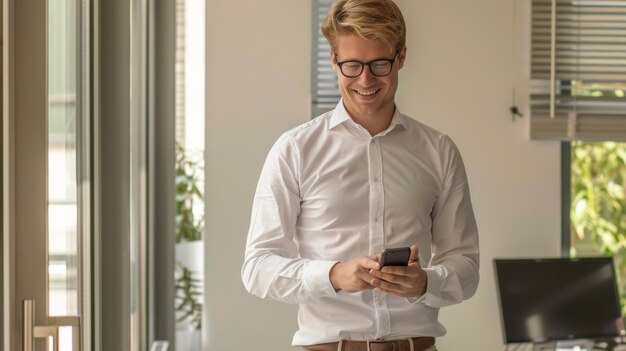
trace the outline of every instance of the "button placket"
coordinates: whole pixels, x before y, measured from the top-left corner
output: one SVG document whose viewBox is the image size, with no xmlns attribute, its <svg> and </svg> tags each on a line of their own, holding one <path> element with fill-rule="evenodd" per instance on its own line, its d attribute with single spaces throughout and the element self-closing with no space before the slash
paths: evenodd
<svg viewBox="0 0 626 351">
<path fill-rule="evenodd" d="M 368 150 L 370 202 L 370 251 L 373 255 L 382 253 L 385 244 L 384 239 L 384 216 L 384 197 L 382 160 L 380 140 L 376 137 L 371 139 Z M 386 305 L 386 294 L 378 290 L 373 290 L 373 300 L 374 308 L 377 319 L 377 335 L 387 335 L 390 331 L 390 319 L 389 312 Z"/>
<path fill-rule="evenodd" d="M 384 237 L 382 232 L 383 224 L 383 190 L 381 184 L 382 165 L 380 155 L 380 144 L 376 136 L 370 140 L 368 151 L 369 178 L 370 204 L 369 214 L 370 226 L 370 254 L 374 255 L 382 252 L 384 245 Z"/>
</svg>

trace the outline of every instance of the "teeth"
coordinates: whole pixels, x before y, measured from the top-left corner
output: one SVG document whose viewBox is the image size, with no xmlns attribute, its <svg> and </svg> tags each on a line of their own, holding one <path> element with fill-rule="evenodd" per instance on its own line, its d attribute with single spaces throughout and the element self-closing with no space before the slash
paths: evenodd
<svg viewBox="0 0 626 351">
<path fill-rule="evenodd" d="M 371 90 L 366 90 L 368 91 L 362 90 L 354 90 L 360 95 L 362 95 L 367 96 L 372 95 L 378 91 L 380 89 L 373 89 Z"/>
</svg>

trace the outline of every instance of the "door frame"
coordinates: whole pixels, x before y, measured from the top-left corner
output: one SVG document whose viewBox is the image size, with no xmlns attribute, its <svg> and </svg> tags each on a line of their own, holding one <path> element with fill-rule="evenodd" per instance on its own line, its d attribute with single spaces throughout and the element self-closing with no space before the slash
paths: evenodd
<svg viewBox="0 0 626 351">
<path fill-rule="evenodd" d="M 35 234 L 41 235 L 47 233 L 46 222 L 46 165 L 45 144 L 47 140 L 45 133 L 47 123 L 37 123 L 37 117 L 45 121 L 46 111 L 46 66 L 45 62 L 46 50 L 46 9 L 36 5 L 30 12 L 25 11 L 24 5 L 31 5 L 30 1 L 18 2 L 11 0 L 3 0 L 3 7 L 3 54 L 4 58 L 3 103 L 3 186 L 5 192 L 3 198 L 3 279 L 5 283 L 3 300 L 4 306 L 4 350 L 22 350 L 22 339 L 16 336 L 21 329 L 22 318 L 18 304 L 19 296 L 27 296 L 40 304 L 35 310 L 35 324 L 47 324 L 47 282 L 45 268 L 47 264 L 46 240 L 39 240 Z M 33 268 L 28 277 L 36 285 L 44 282 L 45 289 L 38 289 L 16 273 L 16 267 L 25 264 Z M 27 241 L 32 243 L 32 255 L 24 262 L 24 255 L 15 254 Z M 27 182 L 32 182 L 34 189 L 25 196 L 16 197 L 15 192 L 22 193 L 15 187 L 23 187 Z M 16 92 L 20 89 L 32 90 L 32 103 L 28 104 Z M 30 221 L 25 221 L 21 215 L 25 204 L 30 202 L 33 215 Z M 32 26 L 22 27 L 26 12 L 32 17 Z M 23 139 L 33 138 L 32 144 L 22 143 L 22 137 L 16 137 L 16 131 L 24 135 Z M 30 156 L 26 158 L 16 158 L 17 149 Z M 26 182 L 19 178 L 23 173 L 30 175 Z M 20 111 L 21 120 L 15 116 L 15 111 Z M 24 235 L 15 235 L 16 230 L 20 230 Z M 20 40 L 21 35 L 25 36 L 30 40 Z M 32 128 L 24 128 L 29 124 L 34 124 Z M 33 68 L 30 73 L 25 67 Z"/>
<path fill-rule="evenodd" d="M 84 274 L 91 274 L 91 279 L 83 278 L 83 309 L 84 327 L 83 350 L 107 350 L 136 351 L 138 345 L 148 345 L 155 340 L 169 340 L 171 351 L 174 346 L 174 233 L 175 228 L 174 137 L 174 68 L 175 26 L 173 2 L 144 0 L 79 0 L 87 10 L 89 22 L 84 21 L 81 32 L 87 34 L 83 39 L 89 41 L 88 50 L 80 53 L 92 57 L 83 69 L 83 92 L 86 105 L 83 110 L 91 115 L 91 122 L 79 127 L 92 137 L 80 141 L 81 145 L 90 147 L 91 164 L 84 171 L 92 182 L 82 182 L 82 199 L 92 204 L 90 211 L 92 220 L 80 223 L 78 227 L 93 234 L 80 245 L 92 256 L 83 258 Z M 15 89 L 20 81 L 19 72 L 15 72 L 15 49 L 21 42 L 17 36 L 15 10 L 32 0 L 0 0 L 2 4 L 2 134 L 2 208 L 1 278 L 0 287 L 2 319 L 0 323 L 0 351 L 19 350 L 20 338 L 13 336 L 11 329 L 21 321 L 21 307 L 16 304 L 16 258 L 15 213 L 15 162 L 20 161 L 15 156 Z M 137 85 L 146 89 L 141 108 L 131 106 L 131 75 L 138 65 L 148 66 L 142 77 L 147 82 Z M 131 184 L 139 178 L 142 183 L 140 193 L 146 196 L 142 224 L 131 218 Z M 141 243 L 143 254 L 147 253 L 149 264 L 136 270 L 143 278 L 134 289 L 131 285 L 131 250 L 136 243 Z M 131 126 L 137 131 L 147 124 L 145 150 L 130 135 Z M 141 150 L 145 163 L 137 159 L 132 163 L 144 169 L 130 170 L 132 150 Z M 137 303 L 141 303 L 141 325 L 133 324 L 131 317 Z M 141 28 L 145 29 L 144 43 L 139 46 L 130 37 Z M 147 53 L 147 62 L 133 61 L 142 51 Z M 130 332 L 133 327 L 138 330 L 142 340 L 133 339 Z M 142 13 L 130 10 L 138 4 L 147 4 Z"/>
<path fill-rule="evenodd" d="M 2 0 L 2 192 L 2 307 L 3 317 L 1 325 L 2 342 L 0 350 L 22 350 L 22 299 L 35 299 L 35 325 L 49 325 L 64 318 L 48 317 L 48 237 L 48 186 L 47 182 L 48 144 L 47 130 L 48 102 L 48 81 L 47 44 L 48 38 L 47 3 L 35 0 Z M 77 177 L 78 244 L 80 249 L 78 274 L 80 278 L 79 294 L 80 340 L 82 350 L 91 350 L 93 343 L 92 323 L 93 317 L 93 262 L 91 252 L 95 246 L 91 239 L 95 229 L 93 218 L 96 213 L 93 208 L 94 186 L 92 172 L 94 168 L 92 86 L 92 13 L 91 0 L 77 0 L 77 40 L 80 51 L 76 52 L 80 79 L 77 83 L 77 136 L 76 145 L 78 162 Z"/>
</svg>

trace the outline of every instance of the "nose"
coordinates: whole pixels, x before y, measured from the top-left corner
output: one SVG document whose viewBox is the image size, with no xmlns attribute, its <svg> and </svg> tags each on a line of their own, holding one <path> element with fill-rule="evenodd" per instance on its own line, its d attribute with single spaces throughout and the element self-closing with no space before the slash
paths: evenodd
<svg viewBox="0 0 626 351">
<path fill-rule="evenodd" d="M 360 76 L 358 77 L 359 81 L 362 85 L 367 86 L 367 85 L 375 80 L 375 76 L 371 73 L 370 68 L 369 66 L 365 66 Z"/>
</svg>

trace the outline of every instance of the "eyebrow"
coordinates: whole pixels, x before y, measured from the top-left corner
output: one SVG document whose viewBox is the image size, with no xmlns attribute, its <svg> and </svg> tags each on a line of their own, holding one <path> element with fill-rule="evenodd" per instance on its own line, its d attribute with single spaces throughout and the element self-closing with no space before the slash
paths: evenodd
<svg viewBox="0 0 626 351">
<path fill-rule="evenodd" d="M 363 61 L 356 59 L 351 59 L 339 60 L 339 56 L 338 54 L 333 52 L 337 60 L 337 62 L 348 62 L 353 61 L 361 63 L 367 63 L 379 60 L 393 60 L 398 56 L 399 56 L 400 51 L 397 51 L 393 56 L 392 58 L 383 57 L 372 59 L 374 60 L 367 61 Z"/>
<path fill-rule="evenodd" d="M 384 57 L 376 58 L 372 60 L 366 61 L 362 61 L 357 59 L 353 59 L 339 60 L 338 57 L 339 59 L 338 55 L 334 55 L 337 57 L 337 61 L 340 62 L 355 62 L 364 63 L 368 63 L 380 60 L 392 60 L 397 56 L 395 56 L 392 58 Z"/>
</svg>

